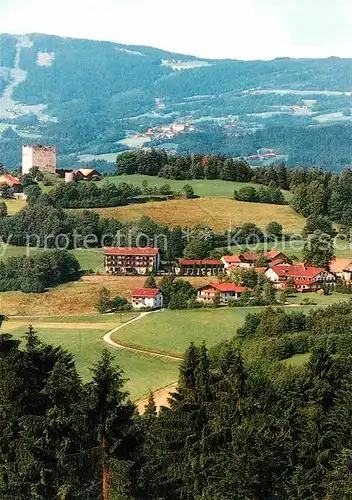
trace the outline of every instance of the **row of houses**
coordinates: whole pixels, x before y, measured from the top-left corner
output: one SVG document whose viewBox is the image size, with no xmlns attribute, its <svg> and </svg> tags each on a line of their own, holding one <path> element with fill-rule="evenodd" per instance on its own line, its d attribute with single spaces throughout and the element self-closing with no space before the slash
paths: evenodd
<svg viewBox="0 0 352 500">
<path fill-rule="evenodd" d="M 211 305 L 214 301 L 216 296 L 219 295 L 220 303 L 227 304 L 232 301 L 240 298 L 243 293 L 250 293 L 253 291 L 249 288 L 231 283 L 216 283 L 208 284 L 198 288 L 196 299 L 204 305 Z M 141 309 L 150 308 L 157 309 L 163 307 L 163 295 L 160 289 L 156 288 L 138 288 L 133 291 L 131 295 L 131 304 L 134 309 Z"/>
<path fill-rule="evenodd" d="M 265 263 L 270 264 L 278 264 L 291 261 L 282 252 L 273 250 L 260 256 L 254 253 L 245 253 L 238 256 L 224 256 L 220 259 L 179 259 L 175 266 L 175 274 L 185 276 L 211 276 L 222 274 L 226 271 L 230 271 L 236 268 L 247 268 L 254 267 L 258 268 L 257 264 L 260 258 L 264 259 Z M 156 273 L 160 268 L 161 263 L 160 258 L 160 249 L 156 248 L 122 247 L 110 247 L 104 249 L 105 269 L 108 274 L 129 273 L 145 274 L 154 270 Z M 259 269 L 266 269 L 266 266 Z"/>
<path fill-rule="evenodd" d="M 337 280 L 342 280 L 348 282 L 352 282 L 352 260 L 346 259 L 336 259 L 330 263 L 329 269 L 307 266 L 303 263 L 293 265 L 290 259 L 282 252 L 278 250 L 272 250 L 263 254 L 251 253 L 247 252 L 237 256 L 224 256 L 220 259 L 179 259 L 173 270 L 178 276 L 213 276 L 230 274 L 238 269 L 253 269 L 259 273 L 263 273 L 272 284 L 275 289 L 280 290 L 293 287 L 299 292 L 317 291 L 323 284 L 333 283 Z M 105 269 L 107 274 L 147 274 L 151 272 L 159 273 L 161 265 L 160 250 L 156 248 L 116 247 L 104 248 Z"/>
</svg>

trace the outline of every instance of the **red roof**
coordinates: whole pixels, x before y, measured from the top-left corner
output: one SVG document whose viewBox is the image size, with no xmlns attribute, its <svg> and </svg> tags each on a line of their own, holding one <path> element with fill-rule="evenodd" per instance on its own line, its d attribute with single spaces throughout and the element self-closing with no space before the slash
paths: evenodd
<svg viewBox="0 0 352 500">
<path fill-rule="evenodd" d="M 283 253 L 279 250 L 274 250 L 274 249 L 269 251 L 264 254 L 266 259 L 268 260 L 272 260 L 275 259 L 281 255 Z"/>
<path fill-rule="evenodd" d="M 321 273 L 325 271 L 323 268 L 311 267 L 307 267 L 302 264 L 300 265 L 291 265 L 288 264 L 284 265 L 272 266 L 271 269 L 280 277 L 286 277 L 294 279 L 297 278 L 311 278 L 311 279 L 316 277 Z"/>
<path fill-rule="evenodd" d="M 108 247 L 104 248 L 104 254 L 107 255 L 122 255 L 129 256 L 127 255 L 136 256 L 154 256 L 158 254 L 159 252 L 159 248 L 148 248 L 128 247 Z"/>
<path fill-rule="evenodd" d="M 267 269 L 267 267 L 256 267 L 254 268 L 257 273 L 264 273 Z"/>
<path fill-rule="evenodd" d="M 340 259 L 338 258 L 330 262 L 329 267 L 331 272 L 336 273 L 342 273 L 342 272 L 350 269 L 352 265 L 352 260 L 350 259 Z"/>
<path fill-rule="evenodd" d="M 308 285 L 310 286 L 317 283 L 318 282 L 314 279 L 307 280 L 295 279 L 294 282 L 294 284 L 299 286 Z"/>
<path fill-rule="evenodd" d="M 253 261 L 253 262 L 257 260 L 258 259 L 258 255 L 255 253 L 244 253 L 243 256 L 244 259 L 248 261 Z"/>
<path fill-rule="evenodd" d="M 209 265 L 219 265 L 223 266 L 224 265 L 222 261 L 218 259 L 204 259 L 200 260 L 184 259 L 180 259 L 179 262 L 180 265 L 204 265 L 202 266 Z"/>
<path fill-rule="evenodd" d="M 285 260 L 281 258 L 276 258 L 278 259 L 275 259 L 271 262 L 270 262 L 269 266 L 271 267 L 283 264 L 285 263 Z"/>
<path fill-rule="evenodd" d="M 225 262 L 229 264 L 240 263 L 242 262 L 241 256 L 237 255 L 234 256 L 230 255 L 228 256 L 224 256 L 222 257 Z"/>
<path fill-rule="evenodd" d="M 212 283 L 201 287 L 198 289 L 203 289 L 209 287 L 215 288 L 217 290 L 221 292 L 231 292 L 242 293 L 247 291 L 251 291 L 251 289 L 247 287 L 238 285 L 231 283 L 224 282 L 222 283 Z"/>
<path fill-rule="evenodd" d="M 3 174 L 0 178 L 0 183 L 2 182 L 7 184 L 11 186 L 16 185 L 22 186 L 20 185 L 22 185 L 19 179 L 18 178 L 8 174 L 4 175 Z"/>
<path fill-rule="evenodd" d="M 140 289 L 136 289 L 132 292 L 131 297 L 146 298 L 152 298 L 156 297 L 160 292 L 160 289 L 156 288 L 138 288 Z"/>
</svg>

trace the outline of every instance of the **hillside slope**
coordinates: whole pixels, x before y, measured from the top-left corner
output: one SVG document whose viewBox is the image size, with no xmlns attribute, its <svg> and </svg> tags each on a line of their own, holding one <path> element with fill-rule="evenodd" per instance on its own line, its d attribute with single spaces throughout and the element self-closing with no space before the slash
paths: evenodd
<svg viewBox="0 0 352 500">
<path fill-rule="evenodd" d="M 224 154 L 246 154 L 248 146 L 234 147 L 232 137 L 246 138 L 251 131 L 265 129 L 272 125 L 296 125 L 309 134 L 309 127 L 320 128 L 321 121 L 313 121 L 323 113 L 339 122 L 350 121 L 350 96 L 345 94 L 350 90 L 350 70 L 352 60 L 336 58 L 320 59 L 294 59 L 284 58 L 266 61 L 208 60 L 168 52 L 150 47 L 124 45 L 110 42 L 84 40 L 37 34 L 31 34 L 24 36 L 0 35 L 0 89 L 2 116 L 9 123 L 18 125 L 23 136 L 37 142 L 57 144 L 61 161 L 72 162 L 71 154 L 90 154 L 117 153 L 127 147 L 119 141 L 127 136 L 144 132 L 147 128 L 177 121 L 194 123 L 201 133 L 205 128 L 203 117 L 219 128 L 214 135 L 219 134 L 229 143 L 224 146 Z M 7 144 L 0 151 L 0 159 L 13 168 L 20 146 L 20 140 L 10 143 L 7 136 Z M 186 143 L 179 145 L 186 150 L 204 148 L 201 136 L 187 134 Z M 210 150 L 216 153 L 220 142 L 206 139 Z M 230 124 L 232 133 L 225 129 L 225 124 Z M 254 142 L 248 150 L 255 154 Z M 277 147 L 285 149 L 283 139 Z"/>
</svg>

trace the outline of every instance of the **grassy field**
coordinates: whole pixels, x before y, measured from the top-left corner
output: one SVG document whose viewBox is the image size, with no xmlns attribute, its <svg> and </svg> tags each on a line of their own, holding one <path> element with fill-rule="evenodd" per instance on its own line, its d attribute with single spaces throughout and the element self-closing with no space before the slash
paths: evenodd
<svg viewBox="0 0 352 500">
<path fill-rule="evenodd" d="M 10 315 L 17 315 L 36 316 L 82 314 L 92 314 L 96 313 L 95 303 L 100 289 L 105 286 L 110 290 L 113 296 L 121 295 L 128 299 L 133 289 L 142 287 L 145 281 L 145 277 L 132 277 L 124 276 L 111 278 L 103 276 L 93 276 L 86 277 L 82 280 L 68 283 L 58 286 L 42 294 L 28 294 L 20 292 L 0 292 L 0 310 L 3 314 Z M 197 287 L 215 280 L 217 277 L 210 278 L 190 278 L 189 281 Z"/>
<path fill-rule="evenodd" d="M 104 334 L 111 329 L 119 325 L 119 316 L 109 317 L 111 323 L 106 322 L 86 323 L 80 322 L 86 317 L 78 316 L 64 318 L 72 323 L 62 323 L 60 318 L 44 318 L 31 320 L 27 318 L 22 320 L 15 319 L 7 321 L 3 324 L 2 331 L 11 333 L 16 338 L 21 339 L 29 324 L 33 325 L 39 336 L 44 342 L 62 346 L 74 355 L 79 373 L 84 381 L 89 381 L 91 377 L 90 367 L 99 359 L 104 345 L 102 339 Z M 123 369 L 125 378 L 129 379 L 126 384 L 126 388 L 130 393 L 133 399 L 139 398 L 147 394 L 150 390 L 169 384 L 177 379 L 178 363 L 172 361 L 115 349 L 110 349 L 115 357 L 115 362 Z M 122 316 L 123 323 L 136 315 L 127 313 Z M 100 315 L 96 315 L 95 320 L 101 320 Z"/>
<path fill-rule="evenodd" d="M 286 359 L 282 361 L 285 365 L 289 366 L 296 367 L 300 366 L 305 363 L 309 360 L 310 355 L 309 353 L 306 353 L 302 354 L 298 354 L 294 355 L 290 358 Z"/>
<path fill-rule="evenodd" d="M 233 182 L 216 179 L 214 180 L 196 179 L 192 180 L 174 180 L 151 176 L 136 174 L 133 175 L 125 175 L 109 177 L 105 180 L 100 181 L 98 184 L 100 184 L 108 181 L 114 183 L 126 182 L 141 187 L 143 181 L 146 181 L 150 187 L 156 186 L 159 187 L 162 185 L 168 184 L 174 192 L 180 192 L 185 184 L 189 184 L 193 187 L 195 194 L 201 197 L 224 197 L 233 198 L 233 192 L 245 186 L 261 187 L 257 184 L 240 182 Z M 289 200 L 293 197 L 290 191 L 283 191 L 286 199 Z"/>
<path fill-rule="evenodd" d="M 205 224 L 217 231 L 224 231 L 242 225 L 246 222 L 254 222 L 264 230 L 269 222 L 276 221 L 281 224 L 286 232 L 301 233 L 305 221 L 304 217 L 299 215 L 289 206 L 243 202 L 233 200 L 225 198 L 200 198 L 196 199 L 173 200 L 162 202 L 150 202 L 113 208 L 93 209 L 102 216 L 109 218 L 114 218 L 124 221 L 136 221 L 143 215 L 151 217 L 155 221 L 164 223 L 170 226 L 193 226 L 197 224 Z"/>
<path fill-rule="evenodd" d="M 248 308 L 232 308 L 208 309 L 181 311 L 174 311 L 168 310 L 147 316 L 142 321 L 134 322 L 112 336 L 113 340 L 132 347 L 141 347 L 145 349 L 168 354 L 181 355 L 188 346 L 191 340 L 200 345 L 204 340 L 209 348 L 222 341 L 231 339 L 236 334 L 237 328 L 242 325 L 247 314 L 260 311 L 264 308 L 256 307 Z M 287 301 L 298 306 L 303 299 L 309 296 L 310 300 L 315 301 L 317 306 L 285 307 L 286 312 L 301 310 L 308 311 L 313 307 L 326 306 L 336 302 L 352 298 L 350 295 L 336 294 L 321 297 L 317 294 L 311 294 L 305 295 L 301 294 Z"/>
<path fill-rule="evenodd" d="M 104 272 L 104 266 L 103 249 L 75 249 L 73 250 L 69 250 L 76 258 L 80 264 L 82 270 L 92 270 L 95 272 Z M 11 257 L 25 255 L 31 256 L 44 251 L 44 249 L 35 247 L 25 247 L 8 245 L 1 243 L 0 246 L 0 260 L 5 260 Z"/>
<path fill-rule="evenodd" d="M 245 317 L 253 308 L 229 309 L 206 310 L 174 311 L 168 310 L 149 315 L 142 320 L 134 323 L 113 335 L 112 339 L 128 345 L 181 356 L 192 340 L 198 345 L 204 340 L 209 347 L 234 336 L 238 327 L 242 325 Z"/>
<path fill-rule="evenodd" d="M 10 215 L 12 215 L 16 213 L 26 206 L 26 201 L 24 200 L 18 199 L 20 200 L 14 199 L 7 199 L 5 200 L 4 200 L 7 206 L 9 216 Z"/>
</svg>

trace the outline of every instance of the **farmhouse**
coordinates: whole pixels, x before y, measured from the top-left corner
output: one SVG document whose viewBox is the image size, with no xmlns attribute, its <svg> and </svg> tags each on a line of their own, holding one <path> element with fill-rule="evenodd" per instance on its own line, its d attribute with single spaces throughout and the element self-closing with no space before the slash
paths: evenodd
<svg viewBox="0 0 352 500">
<path fill-rule="evenodd" d="M 163 297 L 162 293 L 159 288 L 154 289 L 150 288 L 139 288 L 141 289 L 136 289 L 132 292 L 131 297 L 132 305 L 134 309 L 151 308 L 163 308 Z"/>
<path fill-rule="evenodd" d="M 245 292 L 249 292 L 253 291 L 249 288 L 231 283 L 213 283 L 211 284 L 205 285 L 199 288 L 197 295 L 197 300 L 205 304 L 213 302 L 216 294 L 220 294 L 220 301 L 223 303 L 227 303 L 233 300 L 237 299 Z"/>
<path fill-rule="evenodd" d="M 179 259 L 179 261 L 175 268 L 176 275 L 196 276 L 217 275 L 224 271 L 224 264 L 222 260 L 216 259 L 204 259 L 200 260 L 186 259 Z"/>
<path fill-rule="evenodd" d="M 331 260 L 329 267 L 330 272 L 334 274 L 335 275 L 337 279 L 345 281 L 350 282 L 352 281 L 352 260 L 350 259 L 336 259 L 332 261 Z"/>
<path fill-rule="evenodd" d="M 83 168 L 77 170 L 73 172 L 74 174 L 74 179 L 77 180 L 100 180 L 102 179 L 102 175 L 97 170 L 93 169 L 87 169 Z"/>
<path fill-rule="evenodd" d="M 284 289 L 291 284 L 298 292 L 311 291 L 316 291 L 323 283 L 330 283 L 335 281 L 335 276 L 331 273 L 322 268 L 308 267 L 303 264 L 295 265 L 284 264 L 282 265 L 271 266 L 265 273 L 266 277 L 273 283 L 274 288 L 279 289 Z"/>
<path fill-rule="evenodd" d="M 160 250 L 157 248 L 122 247 L 121 247 L 109 247 L 104 249 L 104 253 L 105 269 L 108 274 L 145 274 L 148 272 L 157 271 L 160 266 Z"/>
<path fill-rule="evenodd" d="M 229 269 L 229 268 L 233 269 L 238 267 L 243 268 L 248 268 L 252 265 L 250 263 L 246 261 L 243 255 L 238 255 L 236 256 L 223 256 L 221 259 L 224 264 L 225 270 Z"/>
<path fill-rule="evenodd" d="M 262 254 L 253 253 L 249 252 L 246 252 L 237 256 L 223 256 L 221 260 L 223 261 L 226 270 L 230 268 L 233 269 L 236 267 L 244 268 L 255 267 L 260 260 L 266 261 L 267 265 L 276 265 L 284 263 L 289 263 L 291 262 L 289 258 L 279 250 L 272 250 Z"/>
<path fill-rule="evenodd" d="M 8 190 L 7 191 L 11 194 L 13 194 L 22 193 L 23 189 L 22 184 L 18 178 L 8 174 L 6 175 L 1 175 L 0 178 L 0 184 L 8 186 Z"/>
</svg>

